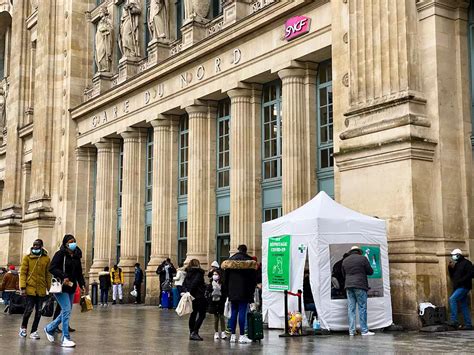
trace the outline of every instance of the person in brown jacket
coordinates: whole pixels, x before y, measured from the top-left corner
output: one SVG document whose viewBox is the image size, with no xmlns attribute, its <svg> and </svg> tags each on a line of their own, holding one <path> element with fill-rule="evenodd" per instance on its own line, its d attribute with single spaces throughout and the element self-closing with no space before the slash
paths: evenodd
<svg viewBox="0 0 474 355">
<path fill-rule="evenodd" d="M 8 311 L 11 295 L 11 294 L 16 292 L 19 288 L 19 277 L 18 273 L 15 269 L 15 265 L 10 265 L 9 270 L 5 275 L 0 286 L 0 290 L 3 291 L 3 295 L 6 306 L 4 312 L 7 313 Z"/>
<path fill-rule="evenodd" d="M 20 330 L 19 336 L 23 338 L 27 336 L 27 329 L 28 321 L 35 308 L 35 315 L 31 330 L 30 339 L 41 339 L 37 331 L 39 322 L 41 317 L 41 308 L 45 297 L 51 286 L 51 276 L 49 272 L 50 260 L 47 252 L 43 247 L 43 241 L 37 238 L 33 243 L 30 253 L 24 256 L 21 264 L 20 283 L 21 294 L 27 298 L 26 305 Z"/>
</svg>

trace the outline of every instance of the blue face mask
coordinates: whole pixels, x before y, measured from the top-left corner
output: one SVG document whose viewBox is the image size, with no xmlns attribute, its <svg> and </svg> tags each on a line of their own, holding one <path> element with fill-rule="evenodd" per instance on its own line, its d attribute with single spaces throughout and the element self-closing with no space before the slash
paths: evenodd
<svg viewBox="0 0 474 355">
<path fill-rule="evenodd" d="M 38 255 L 41 254 L 41 249 L 31 249 L 31 251 L 34 255 Z"/>
<path fill-rule="evenodd" d="M 70 243 L 69 242 L 68 247 L 71 251 L 74 251 L 76 249 L 77 245 L 77 243 L 73 242 L 74 243 Z"/>
</svg>

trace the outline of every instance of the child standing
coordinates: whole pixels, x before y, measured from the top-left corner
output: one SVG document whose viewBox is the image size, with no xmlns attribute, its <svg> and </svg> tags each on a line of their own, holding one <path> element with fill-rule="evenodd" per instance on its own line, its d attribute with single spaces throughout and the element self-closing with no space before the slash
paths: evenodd
<svg viewBox="0 0 474 355">
<path fill-rule="evenodd" d="M 214 327 L 215 331 L 214 340 L 224 339 L 228 338 L 225 332 L 225 323 L 224 310 L 226 299 L 226 293 L 224 287 L 224 283 L 222 278 L 222 274 L 219 270 L 215 270 L 212 275 L 211 282 L 212 290 L 209 296 L 209 313 L 214 315 Z M 219 333 L 219 323 L 220 325 L 221 333 Z"/>
<path fill-rule="evenodd" d="M 103 272 L 99 272 L 100 294 L 100 305 L 104 307 L 108 306 L 108 294 L 109 290 L 111 287 L 111 280 L 109 271 L 109 267 L 105 267 Z"/>
</svg>

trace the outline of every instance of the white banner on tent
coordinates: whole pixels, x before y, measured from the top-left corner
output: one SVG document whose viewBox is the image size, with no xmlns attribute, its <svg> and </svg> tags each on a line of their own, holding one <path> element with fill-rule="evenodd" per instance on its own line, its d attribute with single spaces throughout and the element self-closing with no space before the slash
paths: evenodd
<svg viewBox="0 0 474 355">
<path fill-rule="evenodd" d="M 366 256 L 378 269 L 373 278 L 369 279 L 368 320 L 369 328 L 374 329 L 386 327 L 392 324 L 392 317 L 387 240 L 386 236 L 385 221 L 358 213 L 338 204 L 322 191 L 305 205 L 286 215 L 262 225 L 263 301 L 263 315 L 270 328 L 284 328 L 285 317 L 283 292 L 268 290 L 267 260 L 268 254 L 268 237 L 291 235 L 291 291 L 295 292 L 299 289 L 303 290 L 303 277 L 306 258 L 309 262 L 310 282 L 314 300 L 322 327 L 331 330 L 348 330 L 347 303 L 343 291 L 339 291 L 334 287 L 338 284 L 333 275 L 335 264 L 352 245 L 364 246 Z M 289 311 L 297 311 L 297 299 L 292 296 L 289 300 Z"/>
</svg>

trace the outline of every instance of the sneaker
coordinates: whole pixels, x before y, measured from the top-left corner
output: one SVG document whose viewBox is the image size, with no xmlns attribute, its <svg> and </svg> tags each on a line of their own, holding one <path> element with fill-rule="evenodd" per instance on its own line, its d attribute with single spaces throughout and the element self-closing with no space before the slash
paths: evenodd
<svg viewBox="0 0 474 355">
<path fill-rule="evenodd" d="M 46 336 L 49 342 L 53 343 L 54 341 L 54 336 L 47 331 L 46 327 L 45 326 L 44 331 Z"/>
<path fill-rule="evenodd" d="M 25 338 L 27 335 L 27 330 L 23 328 L 20 328 L 19 335 L 21 337 Z"/>
<path fill-rule="evenodd" d="M 460 326 L 459 329 L 462 330 L 473 330 L 473 326 L 471 325 L 462 325 L 464 326 Z"/>
<path fill-rule="evenodd" d="M 34 339 L 36 340 L 40 339 L 40 337 L 37 331 L 33 332 L 30 334 L 30 339 Z"/>
<path fill-rule="evenodd" d="M 158 308 L 162 309 L 160 308 L 163 308 L 161 304 L 160 305 L 159 303 Z"/>
<path fill-rule="evenodd" d="M 203 340 L 199 335 L 198 333 L 194 332 L 192 332 L 190 336 L 190 340 L 199 341 L 203 341 Z"/>
<path fill-rule="evenodd" d="M 373 332 L 367 331 L 367 332 L 360 334 L 363 336 L 372 336 L 376 334 Z"/>
<path fill-rule="evenodd" d="M 61 344 L 61 347 L 66 347 L 70 348 L 71 347 L 75 347 L 76 345 L 74 341 L 70 340 L 65 338 L 65 340 L 64 338 Z"/>
<path fill-rule="evenodd" d="M 349 332 L 350 337 L 351 336 L 355 336 L 355 333 Z"/>
<path fill-rule="evenodd" d="M 214 340 L 219 340 L 220 338 L 219 334 L 220 333 L 216 332 L 215 331 Z"/>
<path fill-rule="evenodd" d="M 238 343 L 241 344 L 245 344 L 252 343 L 252 340 L 247 337 L 247 335 L 243 335 L 239 337 Z"/>
<path fill-rule="evenodd" d="M 4 313 L 8 313 L 9 307 L 9 305 L 7 305 L 4 310 Z"/>
<path fill-rule="evenodd" d="M 221 332 L 221 339 L 227 339 L 227 335 L 225 331 Z"/>
<path fill-rule="evenodd" d="M 235 343 L 237 342 L 236 335 L 234 334 L 232 334 L 230 338 L 230 343 Z"/>
</svg>

